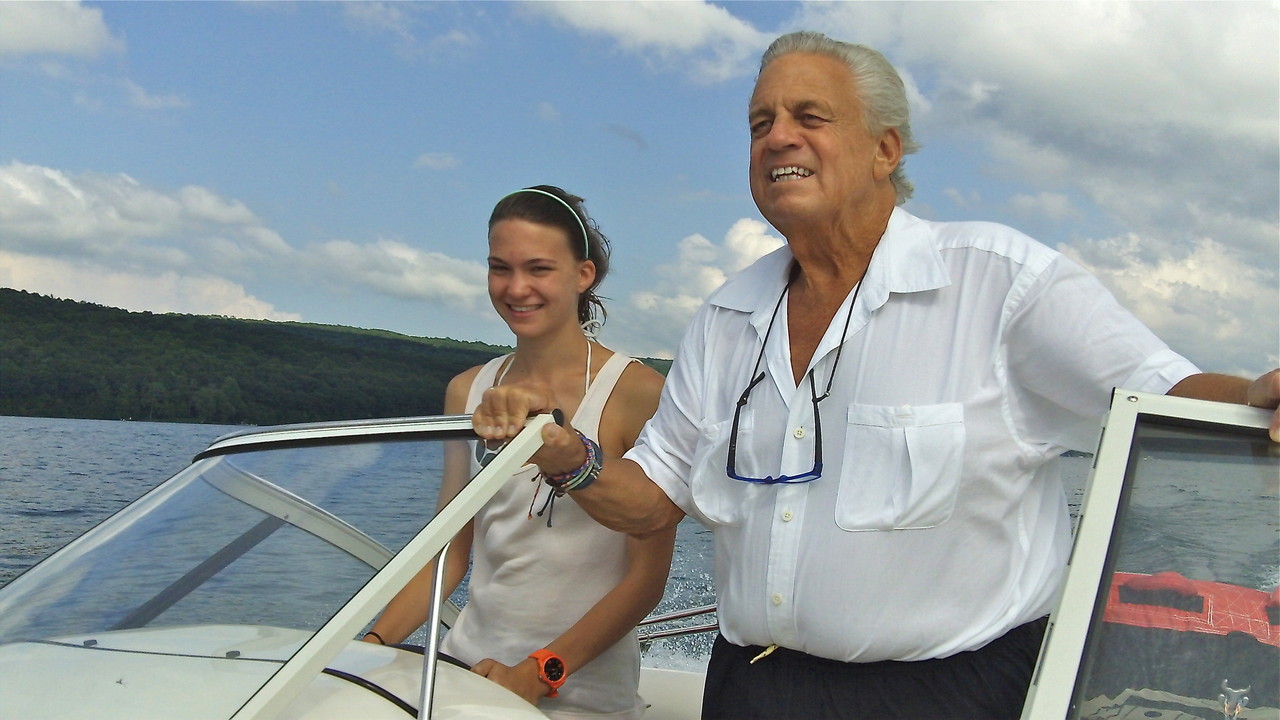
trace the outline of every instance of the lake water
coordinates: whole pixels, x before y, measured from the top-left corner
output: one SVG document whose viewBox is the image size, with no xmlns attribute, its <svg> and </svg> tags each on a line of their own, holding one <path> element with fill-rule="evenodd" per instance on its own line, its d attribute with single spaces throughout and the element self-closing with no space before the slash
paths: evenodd
<svg viewBox="0 0 1280 720">
<path fill-rule="evenodd" d="M 187 465 L 193 456 L 218 437 L 239 428 L 232 426 L 16 417 L 0 417 L 0 586 Z M 710 532 L 690 520 L 680 526 L 668 592 L 658 612 L 714 603 Z M 712 638 L 707 636 L 661 640 L 647 650 L 647 664 L 696 669 L 704 664 Z M 1090 466 L 1089 457 L 1064 457 L 1063 472 L 1072 511 L 1078 507 L 1082 488 Z"/>
</svg>

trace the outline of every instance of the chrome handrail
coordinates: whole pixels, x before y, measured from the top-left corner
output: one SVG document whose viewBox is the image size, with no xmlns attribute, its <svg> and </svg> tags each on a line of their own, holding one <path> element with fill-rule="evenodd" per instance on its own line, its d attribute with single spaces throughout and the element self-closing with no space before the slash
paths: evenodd
<svg viewBox="0 0 1280 720">
<path fill-rule="evenodd" d="M 637 627 L 645 627 L 654 624 L 715 612 L 717 609 L 717 605 L 712 604 L 699 607 L 671 612 L 662 615 L 652 616 L 646 618 L 639 623 Z"/>
<path fill-rule="evenodd" d="M 675 611 L 646 618 L 637 625 L 639 641 L 643 643 L 662 638 L 678 637 L 705 632 L 718 631 L 718 621 L 697 625 L 659 629 L 645 629 L 655 625 L 708 614 L 716 612 L 718 606 L 714 604 L 694 608 Z"/>
<path fill-rule="evenodd" d="M 436 675 L 436 662 L 439 652 L 439 632 L 428 633 L 426 646 L 424 650 L 424 658 L 419 703 L 419 711 L 417 717 L 425 720 L 432 717 Z M 429 613 L 427 627 L 435 629 L 441 620 L 445 563 L 451 542 L 446 542 L 436 557 L 430 596 Z"/>
<path fill-rule="evenodd" d="M 638 635 L 638 639 L 642 643 L 664 638 L 679 637 L 705 632 L 709 632 L 718 631 L 718 622 L 701 625 L 690 626 L 643 632 Z"/>
</svg>

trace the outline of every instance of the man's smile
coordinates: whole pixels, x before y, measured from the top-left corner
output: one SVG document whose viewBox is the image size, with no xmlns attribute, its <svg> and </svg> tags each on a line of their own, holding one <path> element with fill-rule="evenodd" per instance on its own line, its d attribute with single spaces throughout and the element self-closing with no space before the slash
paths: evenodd
<svg viewBox="0 0 1280 720">
<path fill-rule="evenodd" d="M 797 166 L 786 166 L 773 169 L 770 173 L 771 182 L 775 182 L 802 179 L 813 175 L 813 171 L 808 169 Z"/>
</svg>

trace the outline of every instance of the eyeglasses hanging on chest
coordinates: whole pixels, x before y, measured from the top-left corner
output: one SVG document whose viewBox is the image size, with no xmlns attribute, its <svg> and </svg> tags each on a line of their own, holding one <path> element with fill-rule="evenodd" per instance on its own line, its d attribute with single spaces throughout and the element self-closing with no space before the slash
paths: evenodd
<svg viewBox="0 0 1280 720">
<path fill-rule="evenodd" d="M 773 327 L 783 301 L 798 273 L 798 265 L 793 265 L 788 281 L 777 301 L 751 373 L 752 378 L 736 402 L 728 449 L 726 470 L 729 478 L 745 482 L 764 484 L 798 484 L 810 482 L 821 477 L 823 468 L 822 455 L 822 430 L 819 404 L 829 397 L 858 295 L 862 285 L 861 280 L 855 287 L 829 378 L 821 395 L 817 393 L 813 367 L 807 372 L 806 377 L 810 390 L 815 430 L 813 468 L 802 474 L 759 477 L 739 474 L 737 470 L 737 448 L 741 414 L 749 399 L 752 391 L 766 377 L 766 372 L 759 369 Z"/>
</svg>

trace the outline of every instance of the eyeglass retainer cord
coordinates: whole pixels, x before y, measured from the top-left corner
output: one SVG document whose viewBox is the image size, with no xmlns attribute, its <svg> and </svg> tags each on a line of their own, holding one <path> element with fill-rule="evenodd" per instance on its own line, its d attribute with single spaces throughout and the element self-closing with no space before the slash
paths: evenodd
<svg viewBox="0 0 1280 720">
<path fill-rule="evenodd" d="M 829 397 L 850 325 L 853 312 L 863 283 L 861 279 L 855 286 L 832 368 L 827 384 L 821 397 L 816 394 L 812 368 L 807 372 L 811 391 L 811 400 L 814 406 L 815 440 L 815 471 L 819 476 L 822 470 L 821 425 L 818 403 Z M 788 280 L 774 308 L 752 371 L 752 379 L 735 404 L 739 410 L 745 405 L 753 388 L 766 377 L 764 371 L 757 374 L 769 338 L 783 301 L 789 292 L 790 286 L 799 275 L 800 265 L 794 261 L 789 271 Z M 733 425 L 731 429 L 731 446 L 737 444 L 739 413 L 735 413 Z M 773 484 L 779 481 L 767 476 L 763 484 Z"/>
</svg>

